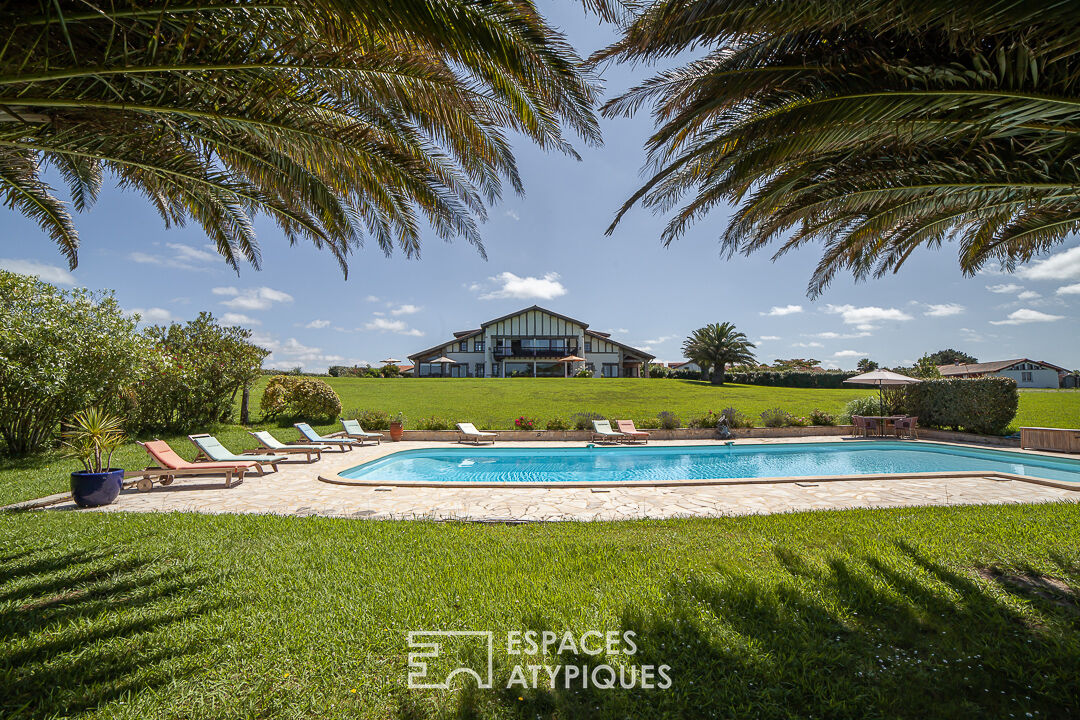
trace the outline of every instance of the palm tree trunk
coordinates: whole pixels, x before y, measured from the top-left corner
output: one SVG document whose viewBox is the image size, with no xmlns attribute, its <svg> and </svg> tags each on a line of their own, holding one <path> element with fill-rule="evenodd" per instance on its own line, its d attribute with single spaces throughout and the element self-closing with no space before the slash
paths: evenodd
<svg viewBox="0 0 1080 720">
<path fill-rule="evenodd" d="M 715 365 L 711 368 L 710 379 L 711 384 L 716 385 L 724 385 L 724 375 L 725 365 L 721 363 L 722 364 Z"/>
</svg>

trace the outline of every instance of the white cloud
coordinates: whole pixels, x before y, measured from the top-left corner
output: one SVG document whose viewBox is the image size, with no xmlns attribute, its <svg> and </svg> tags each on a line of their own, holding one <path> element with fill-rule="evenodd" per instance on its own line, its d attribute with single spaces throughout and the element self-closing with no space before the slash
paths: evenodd
<svg viewBox="0 0 1080 720">
<path fill-rule="evenodd" d="M 1010 314 L 1005 320 L 994 321 L 990 321 L 990 324 L 997 325 L 1020 325 L 1029 323 L 1057 321 L 1064 318 L 1064 316 L 1058 315 L 1053 315 L 1030 309 L 1019 309 Z"/>
<path fill-rule="evenodd" d="M 928 304 L 924 313 L 925 316 L 932 317 L 949 317 L 963 314 L 966 310 L 965 306 L 954 303 L 948 303 L 944 304 Z"/>
<path fill-rule="evenodd" d="M 791 347 L 806 348 L 822 348 L 825 346 L 821 343 L 813 341 L 809 342 L 805 342 L 793 343 Z"/>
<path fill-rule="evenodd" d="M 422 308 L 418 306 L 410 304 L 404 304 L 392 310 L 391 314 L 396 316 L 414 314 L 419 312 Z"/>
<path fill-rule="evenodd" d="M 760 313 L 761 315 L 772 316 L 784 316 L 803 312 L 803 306 L 791 304 L 784 306 L 774 306 L 767 312 Z"/>
<path fill-rule="evenodd" d="M 1006 284 L 987 285 L 986 289 L 993 293 L 1000 294 L 1010 294 L 1019 292 L 1023 290 L 1023 286 L 1013 283 L 1004 283 Z"/>
<path fill-rule="evenodd" d="M 860 330 L 866 331 L 876 328 L 875 323 L 886 321 L 906 321 L 911 320 L 912 316 L 896 308 L 884 308 L 873 306 L 857 307 L 849 304 L 845 305 L 837 305 L 827 304 L 826 312 L 840 315 L 844 323 L 854 325 Z"/>
<path fill-rule="evenodd" d="M 1025 278 L 1035 280 L 1066 280 L 1080 278 L 1080 247 L 1076 247 L 1054 255 L 1044 260 L 1020 269 L 1017 274 Z"/>
<path fill-rule="evenodd" d="M 834 357 L 839 358 L 860 358 L 867 357 L 867 353 L 861 351 L 849 350 L 842 350 L 834 353 Z"/>
<path fill-rule="evenodd" d="M 514 209 L 509 209 L 505 211 L 504 215 L 511 218 L 512 220 L 516 221 L 520 220 L 520 216 Z"/>
<path fill-rule="evenodd" d="M 170 311 L 159 307 L 145 308 L 133 308 L 126 311 L 130 315 L 138 314 L 140 317 L 140 322 L 150 324 L 167 324 L 177 319 Z"/>
<path fill-rule="evenodd" d="M 779 336 L 766 335 L 762 336 L 758 339 L 758 342 L 777 341 L 783 339 Z"/>
<path fill-rule="evenodd" d="M 827 331 L 814 334 L 806 335 L 808 337 L 813 337 L 830 340 L 841 339 L 855 339 L 871 336 L 870 332 L 864 331 L 853 333 L 839 333 L 831 331 Z"/>
<path fill-rule="evenodd" d="M 1060 287 L 1056 290 L 1056 295 L 1065 295 L 1080 294 L 1080 283 L 1075 283 L 1077 284 L 1073 284 Z"/>
<path fill-rule="evenodd" d="M 638 348 L 645 351 L 652 351 L 656 345 L 660 345 L 678 337 L 675 335 L 669 335 L 665 336 L 662 336 L 636 344 Z"/>
<path fill-rule="evenodd" d="M 6 258 L 0 258 L 0 268 L 15 273 L 27 275 L 33 275 L 39 277 L 42 281 L 58 285 L 74 285 L 76 281 L 73 275 L 62 267 L 41 263 L 36 261 Z"/>
<path fill-rule="evenodd" d="M 379 302 L 380 298 L 376 296 L 372 295 L 369 295 L 365 297 L 365 301 L 368 302 Z"/>
<path fill-rule="evenodd" d="M 567 289 L 559 280 L 559 274 L 554 272 L 547 273 L 540 277 L 521 277 L 509 272 L 504 272 L 489 278 L 489 282 L 495 284 L 496 288 L 478 296 L 482 300 L 505 299 L 534 299 L 549 300 L 567 294 Z M 474 283 L 469 288 L 477 292 L 482 289 L 479 284 Z"/>
<path fill-rule="evenodd" d="M 322 329 L 331 325 L 331 321 L 327 320 L 316 319 L 306 324 L 304 328 L 313 329 Z"/>
<path fill-rule="evenodd" d="M 212 289 L 212 293 L 225 296 L 231 296 L 231 299 L 221 302 L 227 307 L 238 310 L 246 310 L 251 311 L 268 309 L 275 303 L 287 303 L 293 301 L 293 297 L 287 293 L 264 286 L 241 291 L 234 287 L 220 287 Z"/>
<path fill-rule="evenodd" d="M 206 269 L 207 264 L 223 261 L 213 245 L 206 245 L 200 248 L 180 243 L 166 243 L 165 247 L 173 252 L 158 255 L 142 252 L 134 252 L 128 255 L 129 259 L 137 263 L 167 266 L 174 269 L 193 270 Z"/>
<path fill-rule="evenodd" d="M 365 324 L 364 329 L 385 332 L 390 332 L 410 336 L 419 337 L 424 335 L 423 331 L 413 328 L 409 328 L 407 324 L 401 320 L 393 320 L 377 317 Z"/>
<path fill-rule="evenodd" d="M 1017 299 L 1022 301 L 1027 300 L 1037 299 L 1042 297 L 1040 293 L 1033 291 L 1028 290 L 1020 293 L 1017 295 Z"/>
<path fill-rule="evenodd" d="M 258 320 L 241 313 L 228 312 L 223 314 L 221 319 L 224 324 L 229 325 L 243 325 L 248 326 L 261 324 L 262 323 Z"/>
<path fill-rule="evenodd" d="M 306 370 L 325 370 L 329 365 L 338 364 L 365 364 L 359 361 L 347 362 L 342 355 L 324 353 L 321 348 L 304 345 L 294 338 L 288 338 L 283 344 L 272 336 L 256 333 L 250 340 L 255 344 L 271 351 L 271 353 L 264 361 L 264 367 L 274 369 L 287 369 L 298 366 Z"/>
</svg>

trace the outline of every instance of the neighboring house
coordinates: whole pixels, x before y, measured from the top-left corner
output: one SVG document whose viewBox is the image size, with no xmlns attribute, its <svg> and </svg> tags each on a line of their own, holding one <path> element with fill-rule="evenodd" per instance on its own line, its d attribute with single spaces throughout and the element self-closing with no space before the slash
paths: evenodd
<svg viewBox="0 0 1080 720">
<path fill-rule="evenodd" d="M 411 376 L 414 369 L 414 365 L 400 365 L 399 368 L 400 371 L 403 376 Z"/>
<path fill-rule="evenodd" d="M 477 329 L 454 332 L 454 339 L 408 356 L 415 366 L 413 377 L 559 377 L 572 376 L 583 368 L 593 371 L 595 377 L 639 377 L 648 375 L 647 365 L 655 356 L 612 339 L 609 333 L 588 330 L 588 324 L 534 305 L 528 308 L 485 322 Z M 559 363 L 559 359 L 570 356 L 583 357 L 583 361 Z M 439 364 L 430 362 L 444 356 L 455 362 Z"/>
<path fill-rule="evenodd" d="M 674 362 L 668 363 L 668 367 L 673 370 L 678 371 L 698 372 L 698 373 L 702 372 L 702 368 L 694 361 L 682 361 L 680 362 Z"/>
<path fill-rule="evenodd" d="M 955 364 L 938 366 L 939 371 L 944 378 L 972 378 L 988 376 L 999 376 L 1013 378 L 1020 388 L 1057 388 L 1061 386 L 1061 377 L 1069 372 L 1065 369 L 1049 363 L 1022 358 L 1012 360 L 967 364 Z"/>
</svg>

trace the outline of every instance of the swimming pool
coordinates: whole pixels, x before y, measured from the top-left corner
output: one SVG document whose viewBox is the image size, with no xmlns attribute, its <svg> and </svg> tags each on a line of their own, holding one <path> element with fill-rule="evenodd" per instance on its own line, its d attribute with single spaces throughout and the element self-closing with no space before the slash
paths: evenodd
<svg viewBox="0 0 1080 720">
<path fill-rule="evenodd" d="M 848 443 L 803 443 L 736 445 L 548 448 L 432 448 L 401 451 L 338 473 L 339 479 L 390 484 L 428 483 L 481 484 L 549 483 L 665 483 L 694 480 L 932 473 L 1002 473 L 1069 483 L 1080 483 L 1080 460 L 1005 451 L 925 443 L 879 441 Z"/>
</svg>

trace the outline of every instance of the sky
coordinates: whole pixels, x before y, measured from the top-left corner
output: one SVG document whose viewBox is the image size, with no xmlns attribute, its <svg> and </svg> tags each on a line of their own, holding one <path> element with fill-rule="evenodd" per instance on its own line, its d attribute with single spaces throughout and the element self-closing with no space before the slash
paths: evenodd
<svg viewBox="0 0 1080 720">
<path fill-rule="evenodd" d="M 353 254 L 347 281 L 331 254 L 302 243 L 291 247 L 271 221 L 256 220 L 263 269 L 243 266 L 238 275 L 221 260 L 198 224 L 168 229 L 145 199 L 107 184 L 94 208 L 75 216 L 82 243 L 77 270 L 69 271 L 64 257 L 36 225 L 7 208 L 0 208 L 0 268 L 35 274 L 59 286 L 114 290 L 122 307 L 155 324 L 187 320 L 207 309 L 224 322 L 252 328 L 255 340 L 272 351 L 266 366 L 323 371 L 331 364 L 380 364 L 452 339 L 452 333 L 535 303 L 580 320 L 622 342 L 651 352 L 661 361 L 678 361 L 683 339 L 696 328 L 712 322 L 732 322 L 756 343 L 759 362 L 782 358 L 816 358 L 826 367 L 853 368 L 860 357 L 869 357 L 886 366 L 909 365 L 923 354 L 952 346 L 986 361 L 1024 357 L 1080 368 L 1080 336 L 1074 323 L 1080 306 L 1080 243 L 1075 237 L 1012 275 L 993 270 L 968 278 L 959 271 L 955 245 L 917 251 L 898 274 L 859 283 L 840 275 L 822 296 L 811 302 L 804 292 L 822 248 L 812 245 L 772 263 L 769 252 L 726 259 L 717 243 L 729 213 L 715 211 L 667 249 L 658 240 L 665 218 L 639 208 L 628 213 L 612 237 L 603 235 L 616 210 L 643 180 L 643 143 L 653 125 L 647 111 L 632 119 L 603 120 L 604 146 L 594 148 L 575 142 L 582 161 L 542 151 L 523 139 L 515 145 L 526 196 L 507 193 L 482 227 L 487 262 L 463 239 L 449 245 L 428 231 L 419 260 L 385 256 L 373 243 Z M 613 39 L 612 29 L 585 15 L 579 4 L 551 1 L 540 4 L 584 56 Z M 604 67 L 605 97 L 610 97 L 648 75 L 649 67 Z"/>
</svg>

